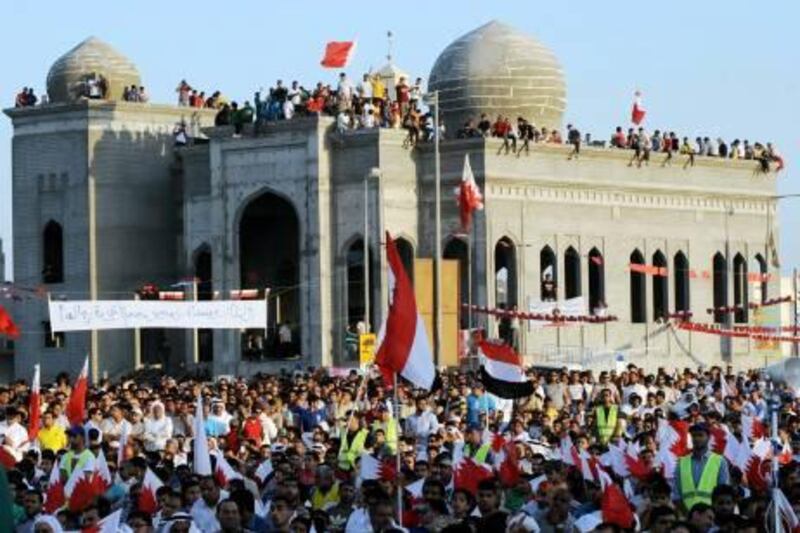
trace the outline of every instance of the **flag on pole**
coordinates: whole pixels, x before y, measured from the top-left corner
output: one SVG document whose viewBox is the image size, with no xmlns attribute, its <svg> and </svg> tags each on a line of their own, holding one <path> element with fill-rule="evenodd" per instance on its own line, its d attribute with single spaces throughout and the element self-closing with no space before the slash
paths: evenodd
<svg viewBox="0 0 800 533">
<path fill-rule="evenodd" d="M 436 378 L 432 352 L 423 321 L 417 308 L 414 292 L 394 242 L 387 231 L 386 236 L 387 259 L 389 264 L 388 275 L 390 302 L 387 317 L 382 327 L 383 336 L 376 354 L 375 360 L 383 375 L 385 383 L 394 384 L 394 373 L 399 374 L 419 388 L 431 390 Z"/>
<path fill-rule="evenodd" d="M 0 335 L 5 335 L 10 338 L 15 339 L 19 337 L 20 331 L 17 325 L 15 324 L 10 315 L 2 305 L 0 305 Z"/>
<path fill-rule="evenodd" d="M 32 382 L 31 393 L 29 397 L 28 435 L 28 440 L 31 442 L 36 439 L 39 431 L 41 414 L 40 383 L 40 365 L 34 365 L 34 374 Z"/>
<path fill-rule="evenodd" d="M 326 44 L 324 56 L 321 61 L 321 65 L 326 68 L 346 68 L 356 48 L 356 41 L 331 41 Z"/>
<path fill-rule="evenodd" d="M 634 94 L 634 100 L 631 113 L 631 121 L 633 124 L 638 125 L 644 120 L 646 112 L 645 108 L 643 106 L 641 98 L 641 92 L 637 91 Z"/>
<path fill-rule="evenodd" d="M 196 408 L 194 421 L 193 458 L 194 473 L 204 476 L 208 476 L 212 475 L 212 471 L 204 420 L 203 409 L 202 395 L 198 395 L 196 403 Z"/>
<path fill-rule="evenodd" d="M 80 374 L 72 390 L 66 409 L 65 413 L 71 425 L 82 425 L 86 417 L 86 399 L 88 388 L 88 373 L 89 357 L 87 355 Z"/>
<path fill-rule="evenodd" d="M 466 154 L 460 185 L 456 190 L 456 200 L 459 207 L 459 212 L 462 230 L 465 232 L 469 232 L 471 225 L 473 211 L 483 209 L 483 197 L 476 182 L 472 171 L 468 154 Z"/>
<path fill-rule="evenodd" d="M 523 370 L 521 357 L 509 345 L 483 340 L 479 346 L 481 365 L 481 379 L 487 390 L 493 394 L 506 399 L 513 399 L 531 396 L 534 391 L 533 384 L 527 379 Z"/>
<path fill-rule="evenodd" d="M 58 464 L 54 464 L 51 471 L 45 496 L 45 500 L 43 508 L 46 513 L 53 514 L 65 504 L 66 500 L 64 484 L 61 478 L 61 470 Z"/>
</svg>

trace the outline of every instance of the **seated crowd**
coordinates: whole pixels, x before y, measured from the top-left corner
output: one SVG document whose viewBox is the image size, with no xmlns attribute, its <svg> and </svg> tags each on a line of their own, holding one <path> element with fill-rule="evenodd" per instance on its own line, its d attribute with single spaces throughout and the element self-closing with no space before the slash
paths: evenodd
<svg viewBox="0 0 800 533">
<path fill-rule="evenodd" d="M 0 388 L 2 452 L 0 458 L 9 480 L 11 512 L 17 533 L 58 533 L 65 530 L 97 531 L 102 520 L 118 515 L 122 531 L 149 532 L 447 532 L 604 532 L 634 531 L 703 533 L 763 531 L 770 503 L 769 460 L 778 458 L 777 484 L 788 501 L 783 511 L 790 518 L 800 507 L 800 403 L 790 390 L 775 382 L 779 431 L 772 443 L 763 431 L 771 416 L 765 398 L 774 385 L 757 371 L 734 373 L 720 369 L 648 372 L 631 365 L 623 372 L 526 371 L 535 394 L 512 402 L 487 393 L 478 373 L 456 369 L 440 373 L 441 386 L 429 392 L 399 386 L 399 407 L 375 371 L 366 380 L 353 371 L 348 374 L 323 369 L 211 381 L 139 375 L 117 383 L 104 379 L 88 391 L 85 414 L 76 418 L 68 376 L 41 387 L 42 417 L 29 440 L 29 386 L 21 381 Z M 58 498 L 76 476 L 104 476 L 105 484 L 72 482 L 71 494 Z M 209 452 L 193 445 L 196 438 L 206 438 Z M 195 473 L 210 459 L 212 475 Z M 197 395 L 203 397 L 203 413 L 195 412 Z M 398 490 L 403 509 L 398 524 Z"/>
</svg>

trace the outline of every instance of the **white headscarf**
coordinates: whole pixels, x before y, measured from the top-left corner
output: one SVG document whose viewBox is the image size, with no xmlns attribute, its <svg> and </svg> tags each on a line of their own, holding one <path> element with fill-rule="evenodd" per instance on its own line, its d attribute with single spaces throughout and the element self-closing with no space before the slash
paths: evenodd
<svg viewBox="0 0 800 533">
<path fill-rule="evenodd" d="M 33 525 L 33 529 L 35 530 L 36 526 L 40 524 L 44 524 L 50 527 L 53 533 L 63 533 L 63 529 L 60 523 L 54 515 L 45 514 L 38 517 L 35 521 Z"/>
</svg>

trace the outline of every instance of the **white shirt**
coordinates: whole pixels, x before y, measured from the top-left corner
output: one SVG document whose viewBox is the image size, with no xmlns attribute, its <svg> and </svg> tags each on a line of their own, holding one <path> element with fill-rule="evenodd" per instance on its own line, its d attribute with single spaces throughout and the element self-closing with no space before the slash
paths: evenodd
<svg viewBox="0 0 800 533">
<path fill-rule="evenodd" d="M 220 530 L 220 525 L 216 517 L 216 506 L 210 507 L 202 497 L 193 503 L 190 513 L 195 524 L 205 533 L 212 533 Z M 220 495 L 217 504 L 223 501 L 229 497 L 228 491 L 220 490 Z"/>
<path fill-rule="evenodd" d="M 427 439 L 429 435 L 438 431 L 439 425 L 437 418 L 431 411 L 427 409 L 420 414 L 415 414 L 408 417 L 406 432 L 409 436 L 413 436 L 417 437 L 418 442 L 422 442 L 422 444 L 427 445 Z"/>
<path fill-rule="evenodd" d="M 144 433 L 145 449 L 148 451 L 159 451 L 165 449 L 166 441 L 172 437 L 173 429 L 171 418 L 163 415 L 161 419 L 149 418 L 145 419 L 144 426 Z"/>
</svg>

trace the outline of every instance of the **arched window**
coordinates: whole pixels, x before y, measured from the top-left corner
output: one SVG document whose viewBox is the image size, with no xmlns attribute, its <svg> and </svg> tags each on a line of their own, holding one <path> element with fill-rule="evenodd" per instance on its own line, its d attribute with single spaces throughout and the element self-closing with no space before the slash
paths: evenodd
<svg viewBox="0 0 800 533">
<path fill-rule="evenodd" d="M 569 299 L 581 296 L 582 291 L 581 282 L 581 275 L 580 254 L 571 246 L 565 251 L 564 260 L 565 292 L 565 298 Z"/>
<path fill-rule="evenodd" d="M 589 253 L 588 258 L 589 288 L 589 310 L 592 315 L 606 307 L 605 300 L 604 273 L 604 262 L 603 257 L 597 248 L 592 248 Z"/>
<path fill-rule="evenodd" d="M 740 323 L 747 323 L 749 316 L 748 282 L 747 278 L 748 276 L 747 263 L 745 259 L 741 254 L 737 253 L 733 260 L 733 280 L 734 304 L 737 308 L 734 317 L 735 322 Z"/>
<path fill-rule="evenodd" d="M 468 247 L 464 240 L 454 238 L 448 241 L 443 252 L 443 259 L 457 260 L 459 267 L 459 284 L 460 302 L 462 305 L 461 310 L 464 310 L 463 304 L 469 304 L 469 283 L 468 260 Z M 462 330 L 469 327 L 469 312 L 461 312 L 459 315 Z"/>
<path fill-rule="evenodd" d="M 409 279 L 413 286 L 414 278 L 414 249 L 412 244 L 407 240 L 401 237 L 395 240 L 395 244 L 402 263 L 405 269 Z"/>
<path fill-rule="evenodd" d="M 675 298 L 675 312 L 686 312 L 690 311 L 690 268 L 688 259 L 681 250 L 674 256 L 673 265 L 673 270 Z"/>
<path fill-rule="evenodd" d="M 719 324 L 726 322 L 726 313 L 717 310 L 722 307 L 727 307 L 728 303 L 727 278 L 727 262 L 723 254 L 719 252 L 714 255 L 712 264 L 713 268 L 713 293 L 714 321 Z"/>
<path fill-rule="evenodd" d="M 203 245 L 194 253 L 194 275 L 197 281 L 198 300 L 213 300 L 212 268 L 212 255 L 209 245 Z M 198 348 L 198 359 L 202 362 L 209 362 L 213 360 L 213 329 L 199 329 L 197 334 Z"/>
<path fill-rule="evenodd" d="M 558 296 L 557 293 L 557 285 L 558 277 L 556 255 L 550 246 L 545 246 L 540 252 L 540 264 L 541 280 L 540 297 L 541 301 L 556 301 Z"/>
<path fill-rule="evenodd" d="M 654 273 L 652 277 L 653 293 L 653 320 L 666 319 L 668 314 L 668 288 L 667 265 L 667 259 L 661 251 L 657 250 L 653 256 L 653 266 L 658 268 L 658 271 Z"/>
<path fill-rule="evenodd" d="M 516 248 L 512 241 L 507 237 L 503 237 L 497 243 L 495 247 L 495 285 L 496 303 L 498 307 L 502 307 L 510 309 L 516 306 L 518 302 L 517 295 L 517 278 L 516 255 Z"/>
<path fill-rule="evenodd" d="M 762 303 L 766 301 L 768 297 L 768 284 L 767 280 L 768 272 L 768 267 L 767 262 L 761 254 L 756 254 L 754 258 L 756 262 L 756 271 L 760 273 L 761 279 L 759 284 L 760 294 L 758 300 Z"/>
<path fill-rule="evenodd" d="M 42 272 L 43 282 L 49 284 L 56 283 L 60 283 L 64 282 L 63 237 L 62 225 L 52 220 L 45 225 L 43 236 L 43 268 Z"/>
<path fill-rule="evenodd" d="M 646 323 L 646 283 L 645 274 L 632 268 L 630 272 L 630 291 L 631 313 L 631 323 Z M 630 256 L 630 266 L 637 265 L 645 266 L 644 256 L 637 248 Z"/>
<path fill-rule="evenodd" d="M 346 261 L 347 265 L 347 316 L 348 324 L 356 324 L 361 321 L 368 321 L 374 330 L 374 318 L 375 314 L 374 295 L 376 284 L 376 274 L 374 266 L 372 248 L 369 249 L 369 263 L 368 267 L 369 287 L 365 289 L 364 241 L 359 238 L 351 244 L 347 251 Z M 367 302 L 369 306 L 369 317 L 365 317 Z"/>
</svg>

